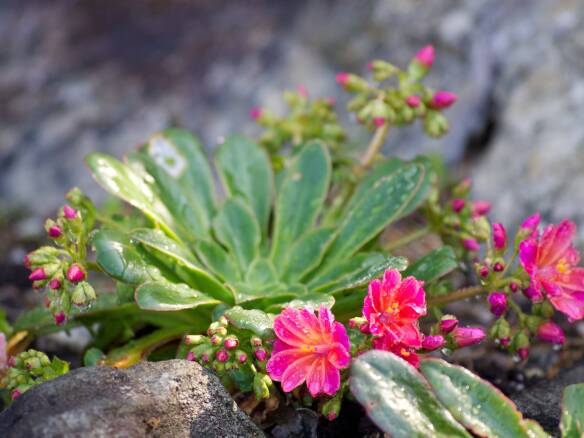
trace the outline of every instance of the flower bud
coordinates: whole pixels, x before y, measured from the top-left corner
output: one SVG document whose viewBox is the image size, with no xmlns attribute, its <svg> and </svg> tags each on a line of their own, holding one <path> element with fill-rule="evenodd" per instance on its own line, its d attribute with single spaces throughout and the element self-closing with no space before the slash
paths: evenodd
<svg viewBox="0 0 584 438">
<path fill-rule="evenodd" d="M 416 108 L 420 106 L 421 102 L 421 100 L 419 96 L 415 95 L 410 95 L 412 96 L 408 96 L 405 100 L 406 105 L 411 108 Z"/>
<path fill-rule="evenodd" d="M 26 254 L 23 259 L 23 263 L 26 268 L 29 269 L 30 269 L 32 265 L 31 262 L 29 254 Z"/>
<path fill-rule="evenodd" d="M 540 325 L 537 331 L 537 335 L 541 340 L 555 344 L 562 345 L 565 341 L 565 336 L 563 330 L 556 324 L 552 322 L 547 322 Z"/>
<path fill-rule="evenodd" d="M 541 291 L 530 286 L 524 289 L 523 290 L 523 294 L 534 303 L 540 302 L 544 299 L 543 294 Z"/>
<path fill-rule="evenodd" d="M 262 346 L 262 341 L 259 337 L 255 336 L 252 336 L 250 339 L 251 346 L 254 347 L 258 347 Z"/>
<path fill-rule="evenodd" d="M 337 83 L 343 86 L 347 91 L 352 92 L 360 92 L 368 90 L 369 88 L 368 82 L 356 75 L 345 72 L 341 72 L 336 75 L 336 79 Z"/>
<path fill-rule="evenodd" d="M 58 226 L 57 225 L 53 225 L 48 228 L 48 236 L 55 239 L 61 237 L 62 233 L 62 229 Z"/>
<path fill-rule="evenodd" d="M 430 102 L 430 106 L 435 109 L 446 109 L 452 105 L 456 102 L 457 98 L 456 94 L 446 91 L 437 91 L 433 96 Z"/>
<path fill-rule="evenodd" d="M 46 280 L 47 276 L 45 272 L 44 268 L 40 267 L 31 272 L 33 273 L 29 275 L 28 279 L 32 281 L 39 281 Z"/>
<path fill-rule="evenodd" d="M 223 315 L 219 317 L 217 321 L 221 327 L 227 327 L 229 324 L 229 320 Z"/>
<path fill-rule="evenodd" d="M 515 334 L 512 341 L 513 345 L 513 346 L 516 350 L 517 351 L 522 348 L 528 348 L 530 344 L 529 339 L 525 332 L 520 332 L 516 334 Z"/>
<path fill-rule="evenodd" d="M 256 373 L 254 377 L 253 384 L 253 389 L 257 400 L 260 400 L 268 398 L 270 394 L 269 386 L 267 379 L 264 378 L 264 376 L 270 378 L 265 375 L 260 373 Z M 271 383 L 271 378 L 270 381 Z"/>
<path fill-rule="evenodd" d="M 65 218 L 70 220 L 75 219 L 78 217 L 78 211 L 68 205 L 64 205 L 63 210 L 63 215 Z"/>
<path fill-rule="evenodd" d="M 65 322 L 66 318 L 65 314 L 61 311 L 62 312 L 56 312 L 58 313 L 54 314 L 54 320 L 56 325 L 61 325 Z"/>
<path fill-rule="evenodd" d="M 539 213 L 533 214 L 535 215 L 530 216 L 522 223 L 520 229 L 524 230 L 530 234 L 534 231 L 536 230 L 539 225 L 541 217 Z"/>
<path fill-rule="evenodd" d="M 223 341 L 224 347 L 228 350 L 232 350 L 238 347 L 239 343 L 238 339 L 234 336 L 229 336 Z"/>
<path fill-rule="evenodd" d="M 210 343 L 215 346 L 217 346 L 221 344 L 223 340 L 222 336 L 214 335 L 210 337 Z"/>
<path fill-rule="evenodd" d="M 509 290 L 513 293 L 517 292 L 519 288 L 518 284 L 514 281 L 509 284 Z"/>
<path fill-rule="evenodd" d="M 226 362 L 229 358 L 229 354 L 226 350 L 222 349 L 220 349 L 216 352 L 215 356 L 216 360 L 220 362 Z"/>
<path fill-rule="evenodd" d="M 499 341 L 500 345 L 504 347 L 508 347 L 510 344 L 510 338 L 508 337 L 503 337 L 505 338 L 500 338 Z"/>
<path fill-rule="evenodd" d="M 189 361 L 194 361 L 195 359 L 195 355 L 193 351 L 189 351 L 186 356 L 186 360 Z"/>
<path fill-rule="evenodd" d="M 336 82 L 341 85 L 344 86 L 348 85 L 350 74 L 346 72 L 338 72 L 336 76 Z"/>
<path fill-rule="evenodd" d="M 486 215 L 491 209 L 491 203 L 487 201 L 479 200 L 472 202 L 471 211 L 471 216 L 474 218 L 480 217 Z"/>
<path fill-rule="evenodd" d="M 185 344 L 190 345 L 199 345 L 204 343 L 209 340 L 206 336 L 200 335 L 188 335 L 186 336 L 185 337 Z"/>
<path fill-rule="evenodd" d="M 444 315 L 441 319 L 439 326 L 440 332 L 443 334 L 447 334 L 451 332 L 458 326 L 458 322 L 457 318 L 451 315 Z"/>
<path fill-rule="evenodd" d="M 478 242 L 475 239 L 471 238 L 467 238 L 462 240 L 462 243 L 463 247 L 469 251 L 476 252 L 480 250 L 480 246 Z"/>
<path fill-rule="evenodd" d="M 462 211 L 465 206 L 466 203 L 464 199 L 460 198 L 455 198 L 457 199 L 452 200 L 451 206 L 453 211 L 456 213 L 458 213 Z"/>
<path fill-rule="evenodd" d="M 324 403 L 321 410 L 322 414 L 330 421 L 335 420 L 338 416 L 340 411 L 341 405 L 341 401 L 340 397 L 333 397 L 333 398 Z"/>
<path fill-rule="evenodd" d="M 379 117 L 379 116 L 373 118 L 373 123 L 377 128 L 381 127 L 386 124 L 386 119 L 383 117 Z"/>
<path fill-rule="evenodd" d="M 250 118 L 255 121 L 259 120 L 261 118 L 263 110 L 261 109 L 263 108 L 255 107 L 250 110 Z"/>
<path fill-rule="evenodd" d="M 493 245 L 496 250 L 501 250 L 505 248 L 507 243 L 507 238 L 506 231 L 503 225 L 499 223 L 494 223 L 492 227 Z"/>
<path fill-rule="evenodd" d="M 262 348 L 258 348 L 258 349 L 254 351 L 254 355 L 257 360 L 261 362 L 265 361 L 267 356 L 267 351 Z"/>
<path fill-rule="evenodd" d="M 480 343 L 484 339 L 486 335 L 483 329 L 479 328 L 469 327 L 456 327 L 452 333 L 452 337 L 454 342 L 457 347 L 464 347 Z"/>
<path fill-rule="evenodd" d="M 499 318 L 492 326 L 489 332 L 490 336 L 494 339 L 502 339 L 510 337 L 511 330 L 510 326 L 508 322 L 505 318 Z"/>
<path fill-rule="evenodd" d="M 434 61 L 435 53 L 434 47 L 431 45 L 427 45 L 419 50 L 415 56 L 415 60 L 419 62 L 423 66 L 427 68 L 432 67 Z"/>
<path fill-rule="evenodd" d="M 444 346 L 445 342 L 445 340 L 443 336 L 439 335 L 434 335 L 436 336 L 425 336 L 422 342 L 422 348 L 428 351 L 433 351 Z"/>
<path fill-rule="evenodd" d="M 479 275 L 484 278 L 488 276 L 490 271 L 489 272 L 489 268 L 486 266 L 484 265 L 480 267 L 478 271 Z"/>
<path fill-rule="evenodd" d="M 529 355 L 529 348 L 525 347 L 523 348 L 518 348 L 517 351 L 518 356 L 520 359 L 521 360 L 526 360 Z"/>
<path fill-rule="evenodd" d="M 67 279 L 72 283 L 77 283 L 84 280 L 86 277 L 86 275 L 84 271 L 81 267 L 81 266 L 75 263 L 73 263 L 69 268 L 67 272 Z"/>
<path fill-rule="evenodd" d="M 496 262 L 493 266 L 493 271 L 496 272 L 502 272 L 504 269 L 504 264 L 500 262 Z"/>
<path fill-rule="evenodd" d="M 244 363 L 247 361 L 248 357 L 246 353 L 240 350 L 239 350 L 235 352 L 235 356 L 238 362 L 240 363 Z"/>
<path fill-rule="evenodd" d="M 505 313 L 507 309 L 507 298 L 504 292 L 493 292 L 488 296 L 488 300 L 490 307 L 490 309 L 494 316 L 499 317 Z"/>
<path fill-rule="evenodd" d="M 17 389 L 16 389 L 11 392 L 11 399 L 13 400 L 22 395 L 21 391 L 20 391 Z"/>
<path fill-rule="evenodd" d="M 49 287 L 54 290 L 56 290 L 60 289 L 61 285 L 61 283 L 60 279 L 56 278 L 53 278 L 49 283 Z"/>
<path fill-rule="evenodd" d="M 84 281 L 77 284 L 71 296 L 71 302 L 78 306 L 82 306 L 96 299 L 96 295 L 94 290 L 92 286 Z"/>
</svg>

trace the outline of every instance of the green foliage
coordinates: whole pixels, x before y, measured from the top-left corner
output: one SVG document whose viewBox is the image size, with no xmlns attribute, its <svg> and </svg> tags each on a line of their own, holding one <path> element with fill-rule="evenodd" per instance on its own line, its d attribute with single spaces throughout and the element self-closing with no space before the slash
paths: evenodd
<svg viewBox="0 0 584 438">
<path fill-rule="evenodd" d="M 572 385 L 565 388 L 562 401 L 563 407 L 562 416 L 560 426 L 562 434 L 562 438 L 581 438 L 584 434 L 584 383 Z"/>
</svg>

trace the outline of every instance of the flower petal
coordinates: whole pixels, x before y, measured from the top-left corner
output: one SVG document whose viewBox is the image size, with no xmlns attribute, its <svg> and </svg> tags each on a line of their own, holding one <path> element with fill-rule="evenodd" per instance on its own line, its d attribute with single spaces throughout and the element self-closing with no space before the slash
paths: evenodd
<svg viewBox="0 0 584 438">
<path fill-rule="evenodd" d="M 280 381 L 285 371 L 289 367 L 295 362 L 307 355 L 300 349 L 287 349 L 274 354 L 272 354 L 266 365 L 266 369 L 271 378 L 276 381 Z"/>
<path fill-rule="evenodd" d="M 287 367 L 281 377 L 281 385 L 284 392 L 289 392 L 300 385 L 305 381 L 307 374 L 315 360 L 318 360 L 318 356 L 314 354 L 309 354 L 297 360 Z"/>
<path fill-rule="evenodd" d="M 340 343 L 348 352 L 350 349 L 350 341 L 345 328 L 343 324 L 336 322 L 333 326 L 333 340 L 338 343 Z"/>
<path fill-rule="evenodd" d="M 339 389 L 340 387 L 340 374 L 339 370 L 331 366 L 325 367 L 325 373 L 323 390 L 325 394 L 333 396 Z"/>
<path fill-rule="evenodd" d="M 566 256 L 566 252 L 571 246 L 576 230 L 576 226 L 572 221 L 564 220 L 557 225 L 549 225 L 544 231 L 539 243 L 538 264 L 545 265 L 553 265 Z"/>
<path fill-rule="evenodd" d="M 519 256 L 520 262 L 523 267 L 527 273 L 531 275 L 534 271 L 536 266 L 536 260 L 538 249 L 538 244 L 536 240 L 529 238 L 521 242 L 519 246 Z"/>
<path fill-rule="evenodd" d="M 320 358 L 314 361 L 306 376 L 306 383 L 310 394 L 314 397 L 323 392 L 324 388 L 325 374 L 325 367 L 326 367 L 324 358 Z"/>
</svg>

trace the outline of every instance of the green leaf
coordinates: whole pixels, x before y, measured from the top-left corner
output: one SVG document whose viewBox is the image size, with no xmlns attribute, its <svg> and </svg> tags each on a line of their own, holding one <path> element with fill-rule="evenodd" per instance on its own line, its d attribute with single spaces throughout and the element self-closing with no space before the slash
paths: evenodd
<svg viewBox="0 0 584 438">
<path fill-rule="evenodd" d="M 481 379 L 463 367 L 452 365 L 440 359 L 427 359 L 422 362 L 420 367 L 422 372 L 431 385 L 438 398 L 457 420 L 476 435 L 492 437 L 525 437 L 529 436 L 520 413 L 512 402 L 508 399 L 497 389 L 489 383 Z"/>
<path fill-rule="evenodd" d="M 240 306 L 236 306 L 226 311 L 225 315 L 229 322 L 239 329 L 252 331 L 257 335 L 261 337 L 271 336 L 273 333 L 273 325 L 274 317 L 260 310 L 255 309 L 251 310 L 244 309 Z"/>
<path fill-rule="evenodd" d="M 560 426 L 562 434 L 562 438 L 581 438 L 584 434 L 584 383 L 570 385 L 565 388 L 562 401 L 563 408 Z"/>
<path fill-rule="evenodd" d="M 246 276 L 246 282 L 253 287 L 258 287 L 267 286 L 276 283 L 278 280 L 275 269 L 271 261 L 267 259 L 257 258 L 250 266 Z"/>
<path fill-rule="evenodd" d="M 104 154 L 98 153 L 92 153 L 85 159 L 96 180 L 103 188 L 113 195 L 120 198 L 144 213 L 150 219 L 161 226 L 167 234 L 174 238 L 178 238 L 174 231 L 177 227 L 169 211 L 148 183 L 147 184 L 139 173 L 114 158 Z"/>
<path fill-rule="evenodd" d="M 381 276 L 384 271 L 388 269 L 396 269 L 401 271 L 407 267 L 407 260 L 401 257 L 386 256 L 378 253 L 361 253 L 348 260 L 330 268 L 314 281 L 309 284 L 309 290 L 321 293 L 332 293 L 345 290 L 352 289 L 367 285 L 370 281 Z"/>
<path fill-rule="evenodd" d="M 138 241 L 148 249 L 159 255 L 161 254 L 173 263 L 178 265 L 182 269 L 176 270 L 179 277 L 193 287 L 204 292 L 210 296 L 224 302 L 234 304 L 234 295 L 215 278 L 207 272 L 199 267 L 190 252 L 178 243 L 169 238 L 159 230 L 143 229 L 132 231 L 132 238 Z"/>
<path fill-rule="evenodd" d="M 253 141 L 241 136 L 230 136 L 218 149 L 216 158 L 218 172 L 228 195 L 241 197 L 247 201 L 255 215 L 263 235 L 267 235 L 267 229 L 274 188 L 274 179 L 269 159 L 264 150 Z"/>
<path fill-rule="evenodd" d="M 320 142 L 314 141 L 306 144 L 290 166 L 286 169 L 284 177 L 278 191 L 275 212 L 275 221 L 273 233 L 273 243 L 271 256 L 274 263 L 277 267 L 287 255 L 291 246 L 311 228 L 322 208 L 329 188 L 331 172 L 331 160 L 327 148 Z"/>
<path fill-rule="evenodd" d="M 213 241 L 207 240 L 198 240 L 195 245 L 195 250 L 200 260 L 219 277 L 225 281 L 232 283 L 237 282 L 241 280 L 241 275 L 239 268 L 232 255 L 226 251 L 218 244 Z"/>
<path fill-rule="evenodd" d="M 350 257 L 362 247 L 381 232 L 384 228 L 407 213 L 411 207 L 411 202 L 418 198 L 427 185 L 428 174 L 423 164 L 414 162 L 404 165 L 394 172 L 379 179 L 355 201 L 347 211 L 339 227 L 339 232 L 335 240 L 331 245 L 325 258 L 325 265 L 329 266 L 335 263 L 340 259 Z"/>
<path fill-rule="evenodd" d="M 283 280 L 290 282 L 300 280 L 319 265 L 330 242 L 335 232 L 334 228 L 322 228 L 315 229 L 305 234 L 293 245 L 289 251 L 289 255 L 281 271 Z"/>
<path fill-rule="evenodd" d="M 259 226 L 253 214 L 249 208 L 242 200 L 235 198 L 229 198 L 224 203 L 214 220 L 214 230 L 218 240 L 234 254 L 242 271 L 245 272 L 251 263 L 258 255 L 261 238 Z"/>
<path fill-rule="evenodd" d="M 353 363 L 351 370 L 350 388 L 355 397 L 364 407 L 370 418 L 385 432 L 389 433 L 393 438 L 460 437 L 471 437 L 468 433 L 457 423 L 449 412 L 438 402 L 430 387 L 415 368 L 399 357 L 389 352 L 378 350 L 372 350 L 358 357 Z"/>
<path fill-rule="evenodd" d="M 92 347 L 87 350 L 84 354 L 83 359 L 83 365 L 87 367 L 88 366 L 95 366 L 99 364 L 99 362 L 105 358 L 105 354 L 98 348 Z"/>
<path fill-rule="evenodd" d="M 107 229 L 100 229 L 92 235 L 91 243 L 96 253 L 96 261 L 101 268 L 109 275 L 115 279 L 130 284 L 140 284 L 147 281 L 161 277 L 159 270 L 155 267 L 147 263 L 138 248 L 132 244 L 131 240 L 126 234 L 119 231 Z"/>
<path fill-rule="evenodd" d="M 183 284 L 176 284 L 161 280 L 145 283 L 137 288 L 135 294 L 136 302 L 141 309 L 159 311 L 173 311 L 194 308 L 201 305 L 214 304 L 218 304 L 219 301 L 208 296 Z"/>
<path fill-rule="evenodd" d="M 458 267 L 458 263 L 452 247 L 446 246 L 434 250 L 417 260 L 403 272 L 403 276 L 413 276 L 419 280 L 422 280 L 428 283 L 438 279 L 449 273 Z"/>
<path fill-rule="evenodd" d="M 334 306 L 335 300 L 333 296 L 324 294 L 308 294 L 293 300 L 286 304 L 286 306 L 300 308 L 308 307 L 313 310 L 317 310 L 323 305 L 330 309 Z"/>
</svg>

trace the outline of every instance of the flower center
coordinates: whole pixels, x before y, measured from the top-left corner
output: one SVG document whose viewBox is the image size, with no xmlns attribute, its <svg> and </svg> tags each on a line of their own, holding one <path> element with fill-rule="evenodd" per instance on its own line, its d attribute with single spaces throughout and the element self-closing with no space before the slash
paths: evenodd
<svg viewBox="0 0 584 438">
<path fill-rule="evenodd" d="M 411 353 L 404 348 L 401 348 L 400 353 L 401 356 L 404 357 L 409 357 Z"/>
<path fill-rule="evenodd" d="M 399 312 L 399 304 L 396 302 L 393 303 L 385 309 L 385 312 L 392 315 L 397 315 Z"/>
<path fill-rule="evenodd" d="M 563 258 L 557 263 L 556 268 L 557 272 L 561 274 L 565 274 L 569 272 L 570 270 L 570 266 L 566 259 L 564 258 Z"/>
</svg>

